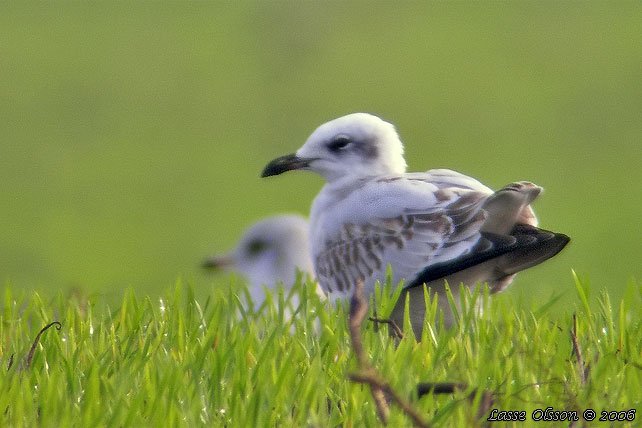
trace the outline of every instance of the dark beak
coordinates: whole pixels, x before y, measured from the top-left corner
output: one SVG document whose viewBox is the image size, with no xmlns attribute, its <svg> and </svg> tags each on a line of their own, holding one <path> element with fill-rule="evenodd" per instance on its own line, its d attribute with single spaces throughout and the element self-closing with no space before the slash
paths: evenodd
<svg viewBox="0 0 642 428">
<path fill-rule="evenodd" d="M 295 153 L 292 153 L 275 159 L 268 164 L 262 172 L 261 177 L 265 177 L 277 175 L 287 171 L 304 168 L 309 166 L 310 159 L 299 158 Z"/>
<path fill-rule="evenodd" d="M 207 259 L 202 263 L 201 267 L 210 270 L 214 270 L 225 269 L 230 267 L 234 264 L 232 256 L 228 255 L 217 255 L 211 257 Z"/>
</svg>

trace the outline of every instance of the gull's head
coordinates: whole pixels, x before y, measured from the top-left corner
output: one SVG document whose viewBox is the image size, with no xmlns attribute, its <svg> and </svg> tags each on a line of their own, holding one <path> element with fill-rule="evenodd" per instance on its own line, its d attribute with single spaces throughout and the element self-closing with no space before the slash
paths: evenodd
<svg viewBox="0 0 642 428">
<path fill-rule="evenodd" d="M 301 216 L 292 214 L 274 216 L 261 220 L 247 229 L 234 250 L 226 254 L 216 255 L 206 260 L 203 266 L 207 268 L 221 268 L 228 271 L 236 271 L 246 276 L 254 290 L 262 291 L 261 285 L 265 284 L 271 287 L 282 281 L 287 287 L 295 282 L 297 268 L 305 272 L 312 273 L 312 264 L 309 257 L 308 222 Z"/>
<path fill-rule="evenodd" d="M 296 153 L 277 158 L 267 165 L 263 172 L 262 177 L 281 174 L 286 171 L 297 169 L 309 170 L 320 174 L 329 182 L 349 176 L 356 178 L 405 173 L 406 164 L 403 154 L 403 146 L 393 125 L 373 115 L 364 113 L 354 113 L 328 122 L 318 127 Z"/>
</svg>

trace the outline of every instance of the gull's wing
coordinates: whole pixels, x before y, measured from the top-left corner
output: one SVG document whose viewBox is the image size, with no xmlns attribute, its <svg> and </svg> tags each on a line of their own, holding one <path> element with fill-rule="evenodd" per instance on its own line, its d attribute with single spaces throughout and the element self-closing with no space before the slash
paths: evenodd
<svg viewBox="0 0 642 428">
<path fill-rule="evenodd" d="M 492 190 L 477 180 L 471 177 L 449 169 L 432 169 L 422 173 L 411 173 L 406 175 L 411 176 L 415 175 L 422 176 L 433 184 L 440 188 L 455 188 L 471 190 L 489 194 L 493 193 Z"/>
<path fill-rule="evenodd" d="M 461 188 L 486 193 L 490 196 L 484 205 L 484 209 L 489 212 L 489 217 L 495 219 L 494 223 L 485 225 L 485 231 L 493 233 L 503 232 L 507 234 L 511 226 L 506 230 L 496 229 L 497 223 L 511 225 L 515 223 L 519 223 L 537 226 L 538 222 L 530 203 L 541 193 L 542 188 L 529 182 L 523 181 L 512 183 L 495 192 L 475 179 L 455 171 L 447 169 L 434 169 L 416 175 L 426 177 L 433 184 L 440 188 Z M 522 208 L 519 212 L 512 210 L 511 205 L 521 204 Z M 504 213 L 514 213 L 519 218 L 506 218 Z M 415 174 L 405 174 L 411 176 Z"/>
<path fill-rule="evenodd" d="M 551 242 L 548 233 L 514 233 L 516 225 L 537 226 L 537 220 L 529 204 L 541 193 L 541 188 L 529 182 L 512 183 L 494 193 L 475 179 L 453 171 L 440 169 L 426 172 L 391 176 L 360 182 L 353 192 L 341 196 L 335 207 L 322 224 L 323 245 L 315 254 L 315 266 L 321 285 L 330 292 L 348 293 L 352 284 L 359 280 L 384 280 L 388 264 L 393 267 L 393 281 L 407 280 L 410 286 L 441 278 L 494 259 L 507 266 L 492 266 L 496 271 L 517 272 L 514 266 L 530 267 L 557 253 L 565 244 L 567 238 L 557 236 Z M 516 254 L 521 254 L 522 260 L 514 261 Z M 488 273 L 489 282 L 496 272 Z M 538 251 L 549 256 L 540 257 Z"/>
<path fill-rule="evenodd" d="M 440 186 L 432 183 L 433 175 L 424 173 L 385 177 L 363 183 L 359 187 L 359 191 L 339 201 L 336 212 L 342 213 L 342 218 L 328 219 L 327 224 L 342 224 L 338 230 L 325 230 L 324 246 L 316 254 L 315 262 L 318 279 L 326 290 L 348 293 L 352 285 L 359 279 L 365 280 L 384 279 L 388 263 L 393 267 L 394 280 L 412 279 L 428 266 L 457 258 L 472 251 L 481 236 L 480 230 L 486 218 L 486 214 L 482 207 L 490 192 L 474 190 L 467 186 Z"/>
<path fill-rule="evenodd" d="M 473 178 L 449 169 L 433 169 L 417 175 L 429 176 L 428 180 L 439 188 L 450 188 L 454 187 L 478 191 L 490 195 L 483 207 L 494 221 L 485 225 L 484 230 L 491 233 L 508 233 L 513 224 L 518 223 L 537 226 L 538 222 L 530 203 L 541 193 L 542 188 L 529 182 L 523 181 L 508 184 L 495 193 L 489 188 Z M 498 224 L 508 225 L 508 229 L 497 228 Z M 519 205 L 521 210 L 514 210 Z M 506 217 L 507 212 L 512 218 Z"/>
</svg>

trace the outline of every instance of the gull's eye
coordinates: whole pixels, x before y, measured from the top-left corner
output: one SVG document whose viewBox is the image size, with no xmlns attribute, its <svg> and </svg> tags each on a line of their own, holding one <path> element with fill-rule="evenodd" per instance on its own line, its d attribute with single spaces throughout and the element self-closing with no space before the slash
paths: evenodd
<svg viewBox="0 0 642 428">
<path fill-rule="evenodd" d="M 348 136 L 344 135 L 340 135 L 336 137 L 328 144 L 328 149 L 332 152 L 336 153 L 346 148 L 351 142 L 350 138 Z"/>
<path fill-rule="evenodd" d="M 259 240 L 253 240 L 248 243 L 246 247 L 246 250 L 248 254 L 253 256 L 258 254 L 264 251 L 268 246 L 268 245 L 265 241 Z"/>
</svg>

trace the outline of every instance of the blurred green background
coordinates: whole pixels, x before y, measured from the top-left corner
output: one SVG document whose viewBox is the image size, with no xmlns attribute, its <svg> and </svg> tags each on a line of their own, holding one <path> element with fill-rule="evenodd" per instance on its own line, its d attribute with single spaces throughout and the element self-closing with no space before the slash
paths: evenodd
<svg viewBox="0 0 642 428">
<path fill-rule="evenodd" d="M 396 124 L 405 145 L 410 171 L 444 167 L 464 172 L 495 188 L 516 180 L 531 180 L 547 189 L 535 205 L 542 227 L 571 235 L 571 245 L 556 258 L 521 275 L 508 292 L 520 297 L 544 298 L 561 291 L 574 298 L 571 268 L 590 279 L 594 290 L 607 287 L 618 297 L 631 277 L 642 279 L 642 7 L 640 3 L 536 2 L 450 3 L 246 2 L 224 3 L 186 2 L 50 3 L 2 3 L 0 14 L 0 279 L 18 288 L 48 291 L 78 287 L 92 293 L 119 296 L 126 286 L 151 295 L 166 289 L 180 276 L 205 293 L 226 276 L 206 276 L 198 267 L 205 255 L 231 248 L 245 227 L 261 217 L 283 211 L 306 213 L 323 180 L 309 173 L 288 174 L 270 180 L 258 178 L 263 166 L 272 158 L 296 150 L 318 124 L 356 110 L 374 113 Z"/>
</svg>

